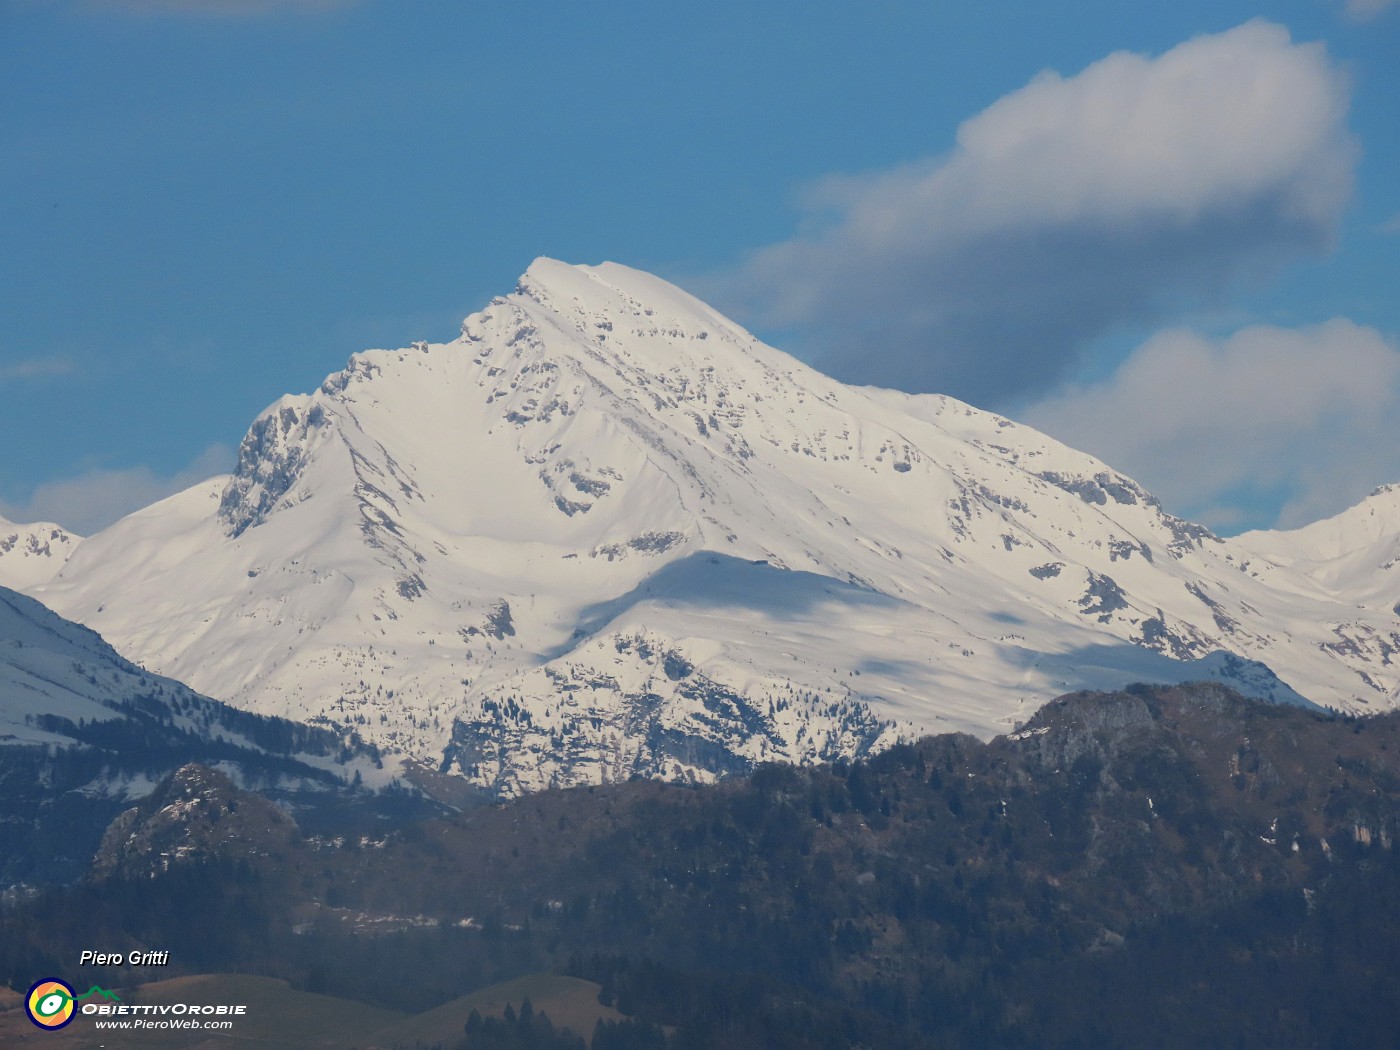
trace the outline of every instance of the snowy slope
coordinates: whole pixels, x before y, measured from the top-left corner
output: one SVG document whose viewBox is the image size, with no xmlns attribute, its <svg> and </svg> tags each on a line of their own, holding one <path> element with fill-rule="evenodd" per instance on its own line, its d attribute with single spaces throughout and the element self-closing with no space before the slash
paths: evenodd
<svg viewBox="0 0 1400 1050">
<path fill-rule="evenodd" d="M 357 771 L 363 781 L 387 783 L 393 774 L 382 770 L 370 750 L 337 732 L 250 715 L 198 694 L 178 682 L 156 676 L 122 658 L 92 630 L 58 616 L 31 597 L 0 586 L 0 760 L 8 760 L 11 750 L 35 745 L 100 752 L 101 764 L 115 780 L 91 788 L 128 797 L 146 793 L 159 778 L 191 758 L 223 762 L 242 780 L 270 775 L 306 786 L 349 783 Z M 186 757 L 173 759 L 164 753 L 174 749 Z"/>
<path fill-rule="evenodd" d="M 94 632 L 58 617 L 30 597 L 0 587 L 0 745 L 35 744 L 72 745 L 72 737 L 40 726 L 45 718 L 102 723 L 122 719 L 121 712 L 102 701 L 106 699 L 129 700 L 157 687 L 157 679 L 120 659 Z"/>
<path fill-rule="evenodd" d="M 0 517 L 0 585 L 24 591 L 45 585 L 61 568 L 82 539 L 51 523 L 19 525 Z"/>
<path fill-rule="evenodd" d="M 655 277 L 613 264 L 582 268 L 538 259 L 512 293 L 468 318 L 453 343 L 358 353 L 313 394 L 283 397 L 254 421 L 234 471 L 132 515 L 84 543 L 41 595 L 57 609 L 100 630 L 134 658 L 240 707 L 304 719 L 322 716 L 502 792 L 639 774 L 706 778 L 768 758 L 799 760 L 856 755 L 911 731 L 961 729 L 988 736 L 1027 716 L 1046 698 L 1071 689 L 1216 676 L 1263 694 L 1350 707 L 1396 703 L 1396 671 L 1371 653 L 1332 646 L 1332 621 L 1359 613 L 1307 572 L 1170 516 L 1135 482 L 1035 431 L 951 399 L 843 386 L 764 344 L 689 295 Z M 1376 633 L 1395 630 L 1389 610 L 1359 614 Z"/>
<path fill-rule="evenodd" d="M 1291 531 L 1256 531 L 1237 536 L 1237 543 L 1256 557 L 1252 571 L 1290 578 L 1300 576 L 1336 603 L 1321 626 L 1329 636 L 1317 640 L 1324 651 L 1343 658 L 1369 690 L 1360 690 L 1358 699 L 1374 706 L 1388 706 L 1372 694 L 1381 693 L 1393 707 L 1400 701 L 1391 665 L 1400 659 L 1400 484 L 1379 487 L 1364 501 L 1334 517 Z"/>
<path fill-rule="evenodd" d="M 1254 531 L 1236 537 L 1237 544 L 1269 562 L 1296 571 L 1333 596 L 1372 613 L 1400 615 L 1396 608 L 1400 594 L 1400 484 L 1379 487 L 1367 499 L 1338 515 L 1292 531 Z"/>
<path fill-rule="evenodd" d="M 387 769 L 374 751 L 339 731 L 238 711 L 124 661 L 93 631 L 59 617 L 31 598 L 0 586 L 0 891 L 14 885 L 71 881 L 85 873 L 107 825 L 131 800 L 148 795 L 162 779 L 191 760 L 218 767 L 239 783 L 316 814 L 394 804 L 402 795 L 385 796 L 359 790 L 359 784 L 388 784 L 397 768 Z"/>
</svg>

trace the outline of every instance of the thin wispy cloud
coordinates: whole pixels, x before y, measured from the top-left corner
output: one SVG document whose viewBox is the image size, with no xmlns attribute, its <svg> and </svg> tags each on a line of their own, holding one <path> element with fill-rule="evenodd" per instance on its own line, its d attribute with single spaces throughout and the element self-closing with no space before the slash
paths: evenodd
<svg viewBox="0 0 1400 1050">
<path fill-rule="evenodd" d="M 27 501 L 19 503 L 0 503 L 0 516 L 15 522 L 55 522 L 80 535 L 91 535 L 122 517 L 211 477 L 231 470 L 235 461 L 234 451 L 223 445 L 211 445 L 185 467 L 172 474 L 163 474 L 147 466 L 113 469 L 92 469 L 74 477 L 47 482 L 38 486 Z"/>
<path fill-rule="evenodd" d="M 1380 16 L 1390 9 L 1396 6 L 1398 0 L 1347 0 L 1345 9 L 1348 16 L 1355 21 L 1369 21 Z"/>
<path fill-rule="evenodd" d="M 1069 373 L 1083 345 L 1122 324 L 1154 323 L 1184 300 L 1218 301 L 1240 280 L 1260 276 L 1300 254 L 1323 251 L 1333 243 L 1351 189 L 1357 148 L 1345 124 L 1350 88 L 1321 44 L 1295 44 L 1282 26 L 1256 20 L 1227 32 L 1190 40 L 1156 58 L 1124 52 L 1111 55 L 1070 78 L 1048 71 L 963 123 L 950 154 L 892 171 L 829 180 L 808 191 L 801 234 L 753 252 L 740 266 L 713 279 L 705 292 L 752 321 L 795 330 L 817 364 L 847 380 L 953 394 L 983 405 L 1049 388 Z"/>
<path fill-rule="evenodd" d="M 65 357 L 48 357 L 46 358 L 33 358 L 9 364 L 0 364 L 0 381 L 15 381 L 59 376 L 72 374 L 75 370 L 74 362 Z"/>
<path fill-rule="evenodd" d="M 1108 378 L 1069 388 L 1028 408 L 1025 421 L 1069 444 L 1090 451 L 1143 482 L 1173 510 L 1227 530 L 1234 522 L 1220 510 L 1234 505 L 1241 490 L 1289 492 L 1278 523 L 1286 527 L 1304 524 L 1353 504 L 1380 483 L 1400 481 L 1400 455 L 1393 438 L 1395 418 L 1400 418 L 1400 350 L 1374 329 L 1339 318 L 1317 326 L 1294 329 L 1254 325 L 1220 341 L 1186 330 L 1168 330 L 1147 341 Z"/>
<path fill-rule="evenodd" d="M 222 18 L 236 18 L 253 17 L 282 13 L 324 13 L 351 6 L 359 0 L 88 0 L 88 6 L 98 10 L 147 15 L 204 16 Z"/>
</svg>

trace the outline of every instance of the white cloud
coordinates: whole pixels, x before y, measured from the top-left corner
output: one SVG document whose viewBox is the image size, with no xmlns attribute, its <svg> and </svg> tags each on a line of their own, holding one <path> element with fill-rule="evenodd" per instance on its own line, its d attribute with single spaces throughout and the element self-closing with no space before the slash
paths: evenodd
<svg viewBox="0 0 1400 1050">
<path fill-rule="evenodd" d="M 128 514 L 213 476 L 231 470 L 235 461 L 234 451 L 226 446 L 217 444 L 209 447 L 187 466 L 173 475 L 161 475 L 145 466 L 108 470 L 90 470 L 76 477 L 43 483 L 36 488 L 27 502 L 20 504 L 0 504 L 0 516 L 19 523 L 39 521 L 55 522 L 80 535 L 90 535 Z"/>
<path fill-rule="evenodd" d="M 1227 32 L 1193 39 L 1156 58 L 1117 52 L 1069 78 L 1047 71 L 962 124 L 950 154 L 898 170 L 824 182 L 807 194 L 804 233 L 754 252 L 741 266 L 711 283 L 709 295 L 763 323 L 796 328 L 818 349 L 819 362 L 845 379 L 948 392 L 982 403 L 1046 387 L 1064 375 L 1084 343 L 1124 322 L 1149 322 L 1183 298 L 1217 300 L 1236 279 L 1267 273 L 1282 260 L 1330 245 L 1350 191 L 1357 150 L 1345 124 L 1349 93 L 1345 78 L 1320 44 L 1294 44 L 1282 26 L 1256 20 Z"/>
<path fill-rule="evenodd" d="M 1361 499 L 1380 482 L 1400 481 L 1400 450 L 1394 440 L 1395 419 L 1400 418 L 1400 352 L 1376 330 L 1338 318 L 1316 327 L 1293 329 L 1254 325 L 1218 342 L 1186 330 L 1169 330 L 1151 338 L 1105 380 L 1066 389 L 1020 413 L 1026 422 L 1071 445 L 1093 453 L 1142 482 L 1172 510 L 1226 530 L 1237 524 L 1242 493 L 1288 492 L 1278 523 L 1288 528 L 1335 513 Z"/>
</svg>

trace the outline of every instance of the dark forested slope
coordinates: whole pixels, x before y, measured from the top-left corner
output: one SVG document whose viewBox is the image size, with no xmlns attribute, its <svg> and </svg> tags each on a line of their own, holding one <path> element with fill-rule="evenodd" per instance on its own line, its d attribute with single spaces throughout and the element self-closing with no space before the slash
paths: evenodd
<svg viewBox="0 0 1400 1050">
<path fill-rule="evenodd" d="M 0 973 L 15 986 L 89 942 L 176 948 L 172 963 L 191 971 L 240 969 L 289 977 L 296 986 L 418 1010 L 503 977 L 551 969 L 597 980 L 624 1013 L 667 1027 L 673 1046 L 777 1045 L 808 1046 L 1333 1046 L 1388 1045 L 1400 1023 L 1400 863 L 1392 846 L 1400 813 L 1400 715 L 1358 720 L 1254 702 L 1210 685 L 1067 696 L 1048 705 L 1017 733 L 984 744 L 964 735 L 930 738 L 860 764 L 801 769 L 775 766 L 709 788 L 643 783 L 550 792 L 396 830 L 328 840 L 277 830 L 260 849 L 202 830 L 196 859 L 151 877 L 150 851 L 172 854 L 190 829 L 127 816 L 122 841 L 143 833 L 144 850 L 102 856 L 89 883 L 10 910 L 0 940 Z"/>
</svg>

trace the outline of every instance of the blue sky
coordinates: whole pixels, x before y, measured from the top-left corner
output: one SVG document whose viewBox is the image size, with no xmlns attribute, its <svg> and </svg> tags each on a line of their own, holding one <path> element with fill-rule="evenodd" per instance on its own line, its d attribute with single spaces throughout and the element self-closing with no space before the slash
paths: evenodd
<svg viewBox="0 0 1400 1050">
<path fill-rule="evenodd" d="M 950 393 L 1035 424 L 1139 478 L 1175 511 L 1229 531 L 1330 515 L 1400 474 L 1400 296 L 1400 3 L 1374 0 L 997 3 L 488 3 L 307 0 L 0 0 L 0 515 L 57 521 L 83 532 L 227 466 L 250 419 L 283 392 L 311 390 L 355 349 L 452 338 L 460 318 L 506 290 L 535 255 L 647 268 L 708 298 L 772 342 L 847 380 Z"/>
</svg>

